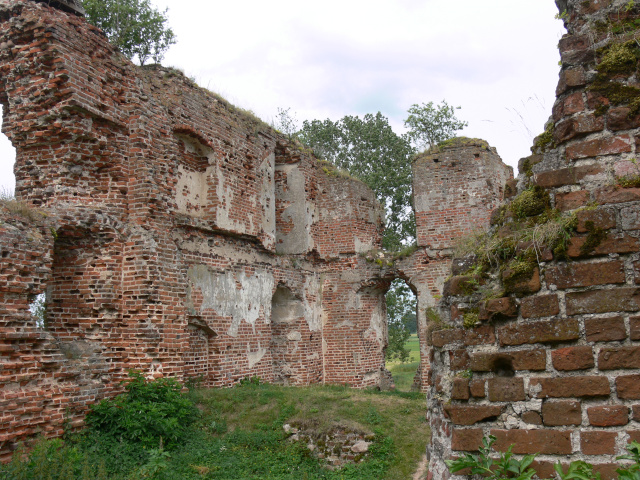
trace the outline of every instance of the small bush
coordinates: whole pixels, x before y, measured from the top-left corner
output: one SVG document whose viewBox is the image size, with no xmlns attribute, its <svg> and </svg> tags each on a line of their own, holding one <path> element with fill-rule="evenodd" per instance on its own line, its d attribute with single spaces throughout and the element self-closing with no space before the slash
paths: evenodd
<svg viewBox="0 0 640 480">
<path fill-rule="evenodd" d="M 193 402 L 181 393 L 182 387 L 176 380 L 163 378 L 149 381 L 140 372 L 131 372 L 125 388 L 126 392 L 111 399 L 106 399 L 92 406 L 87 417 L 87 423 L 92 431 L 113 439 L 137 444 L 142 447 L 150 449 L 164 446 L 169 450 L 183 441 L 190 427 L 198 416 L 198 411 Z"/>
</svg>

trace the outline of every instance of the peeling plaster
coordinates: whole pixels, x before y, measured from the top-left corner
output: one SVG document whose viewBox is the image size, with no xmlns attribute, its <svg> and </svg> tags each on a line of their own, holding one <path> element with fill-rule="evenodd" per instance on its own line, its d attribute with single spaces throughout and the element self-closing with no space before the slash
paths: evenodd
<svg viewBox="0 0 640 480">
<path fill-rule="evenodd" d="M 268 323 L 271 315 L 271 302 L 274 283 L 273 274 L 259 269 L 253 276 L 247 276 L 243 270 L 238 273 L 231 272 L 219 273 L 212 272 L 206 265 L 197 265 L 189 269 L 187 275 L 195 287 L 201 290 L 203 298 L 200 313 L 207 309 L 212 309 L 219 315 L 232 318 L 232 323 L 227 334 L 233 337 L 237 337 L 240 324 L 243 320 L 252 326 L 255 334 L 255 323 L 260 315 L 260 308 L 264 308 L 264 317 Z"/>
</svg>

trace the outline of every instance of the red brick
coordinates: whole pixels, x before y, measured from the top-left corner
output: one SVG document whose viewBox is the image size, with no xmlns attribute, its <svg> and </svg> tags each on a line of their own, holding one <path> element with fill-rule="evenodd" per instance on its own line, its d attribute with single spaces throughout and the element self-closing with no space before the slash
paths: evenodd
<svg viewBox="0 0 640 480">
<path fill-rule="evenodd" d="M 594 473 L 600 474 L 602 480 L 615 480 L 619 478 L 616 471 L 619 467 L 619 464 L 615 463 L 611 463 L 607 464 L 594 464 L 593 469 Z"/>
<path fill-rule="evenodd" d="M 450 343 L 458 342 L 462 340 L 463 335 L 463 331 L 460 329 L 443 329 L 432 332 L 431 339 L 431 344 L 436 347 L 440 348 Z"/>
<path fill-rule="evenodd" d="M 497 440 L 493 447 L 496 451 L 506 451 L 513 444 L 513 453 L 518 454 L 546 454 L 567 455 L 572 453 L 571 440 L 571 435 L 569 431 L 549 430 L 541 430 L 543 429 L 531 430 L 516 429 L 512 430 L 491 430 L 491 434 L 496 436 Z"/>
<path fill-rule="evenodd" d="M 534 395 L 538 398 L 559 398 L 608 396 L 611 392 L 608 378 L 603 376 L 580 376 L 578 377 L 538 378 L 532 378 L 530 381 L 530 390 L 534 392 L 539 388 L 539 391 Z"/>
<path fill-rule="evenodd" d="M 527 297 L 522 299 L 520 307 L 521 314 L 523 318 L 540 317 L 544 317 L 557 315 L 559 312 L 559 304 L 557 295 L 553 294 L 551 295 L 547 295 Z"/>
<path fill-rule="evenodd" d="M 540 414 L 540 413 L 533 411 L 527 411 L 522 414 L 521 417 L 524 422 L 533 425 L 542 425 L 542 418 Z"/>
<path fill-rule="evenodd" d="M 636 284 L 640 284 L 640 261 L 638 261 L 631 264 L 633 265 L 634 281 Z"/>
<path fill-rule="evenodd" d="M 582 264 L 569 263 L 550 268 L 545 271 L 545 279 L 548 284 L 554 284 L 560 289 L 590 286 L 594 285 L 617 284 L 625 282 L 625 277 L 624 264 L 618 260 L 611 262 L 606 262 Z"/>
<path fill-rule="evenodd" d="M 587 233 L 586 222 L 592 222 L 594 227 L 603 229 L 604 230 L 608 230 L 616 227 L 616 218 L 614 213 L 610 210 L 601 208 L 594 210 L 584 210 L 576 212 L 576 216 L 578 220 L 577 231 L 581 233 Z"/>
<path fill-rule="evenodd" d="M 580 434 L 581 444 L 581 453 L 588 455 L 611 455 L 615 454 L 615 450 L 617 434 L 616 432 L 592 431 L 582 431 Z"/>
<path fill-rule="evenodd" d="M 604 117 L 586 113 L 585 113 L 561 120 L 556 126 L 554 130 L 554 141 L 558 144 L 580 136 L 583 136 L 589 133 L 597 132 L 603 130 L 605 123 Z"/>
<path fill-rule="evenodd" d="M 608 234 L 596 247 L 585 253 L 582 252 L 582 248 L 589 236 L 571 237 L 567 251 L 568 256 L 572 258 L 578 258 L 588 256 L 607 255 L 613 253 L 630 253 L 640 250 L 640 245 L 637 239 L 627 234 L 620 234 L 616 235 Z"/>
<path fill-rule="evenodd" d="M 494 327 L 490 325 L 485 325 L 465 330 L 463 341 L 466 346 L 479 345 L 490 344 L 495 343 L 496 340 Z"/>
<path fill-rule="evenodd" d="M 602 348 L 598 357 L 598 368 L 601 370 L 629 369 L 640 368 L 640 346 L 619 346 L 621 347 Z"/>
<path fill-rule="evenodd" d="M 468 400 L 470 397 L 469 384 L 469 380 L 464 378 L 454 378 L 452 384 L 451 398 L 454 400 Z"/>
<path fill-rule="evenodd" d="M 640 443 L 640 430 L 632 430 L 626 432 L 629 437 L 627 443 L 631 443 L 631 442 L 635 441 Z"/>
<path fill-rule="evenodd" d="M 467 351 L 463 349 L 457 349 L 449 352 L 450 360 L 450 366 L 451 370 L 465 370 L 469 368 L 469 355 Z"/>
<path fill-rule="evenodd" d="M 491 353 L 479 352 L 470 354 L 470 369 L 479 372 L 483 372 L 496 371 L 500 369 L 504 369 L 506 365 L 511 366 L 512 370 L 546 370 L 546 351 L 539 349 L 536 350 L 528 350 L 511 352 Z"/>
<path fill-rule="evenodd" d="M 521 401 L 525 400 L 524 383 L 523 378 L 517 377 L 507 378 L 497 377 L 488 379 L 489 400 L 492 402 L 508 402 Z"/>
<path fill-rule="evenodd" d="M 481 304 L 479 314 L 479 319 L 484 321 L 495 318 L 506 317 L 516 317 L 518 314 L 518 308 L 514 297 L 504 297 L 503 298 L 491 299 Z"/>
<path fill-rule="evenodd" d="M 629 321 L 630 327 L 630 336 L 631 340 L 640 340 L 640 319 L 639 315 L 634 317 L 630 317 Z"/>
<path fill-rule="evenodd" d="M 627 336 L 625 323 L 623 318 L 619 316 L 606 318 L 589 318 L 584 320 L 585 326 L 586 339 L 591 342 L 604 341 L 617 341 L 626 339 Z"/>
<path fill-rule="evenodd" d="M 585 107 L 581 92 L 577 92 L 556 101 L 553 107 L 552 112 L 554 121 L 558 122 L 562 117 L 571 115 L 583 111 Z M 554 135 L 556 142 L 562 141 L 557 139 L 556 135 Z"/>
<path fill-rule="evenodd" d="M 576 347 L 570 347 L 559 349 L 552 351 L 552 360 L 554 368 L 563 371 L 569 371 L 594 368 L 595 364 L 592 348 L 588 346 L 580 346 Z"/>
<path fill-rule="evenodd" d="M 572 167 L 547 171 L 534 175 L 534 182 L 535 184 L 545 188 L 550 188 L 576 184 L 585 177 L 599 174 L 604 171 L 601 165 L 588 165 L 586 166 Z"/>
<path fill-rule="evenodd" d="M 585 72 L 583 67 L 573 67 L 575 68 L 568 69 L 561 71 L 560 76 L 559 82 L 556 91 L 556 95 L 560 95 L 565 92 L 569 88 L 585 85 L 587 81 Z"/>
<path fill-rule="evenodd" d="M 640 421 L 640 405 L 633 405 L 632 408 L 632 419 L 635 421 Z"/>
<path fill-rule="evenodd" d="M 541 343 L 554 343 L 572 340 L 579 338 L 580 332 L 578 321 L 574 319 L 565 319 L 561 320 L 552 320 L 529 323 L 519 323 L 511 324 L 498 328 L 498 334 L 501 346 Z"/>
<path fill-rule="evenodd" d="M 627 375 L 623 376 L 618 376 L 615 380 L 617 394 L 618 398 L 623 399 L 640 399 L 640 375 Z"/>
<path fill-rule="evenodd" d="M 531 465 L 531 468 L 537 472 L 538 478 L 543 479 L 552 479 L 555 475 L 555 469 L 554 467 L 555 463 L 547 461 L 534 460 Z"/>
<path fill-rule="evenodd" d="M 628 136 L 619 136 L 602 139 L 588 140 L 575 143 L 566 148 L 566 155 L 568 160 L 574 160 L 584 158 L 625 153 L 631 151 L 631 138 Z"/>
<path fill-rule="evenodd" d="M 590 200 L 590 195 L 588 191 L 584 190 L 579 190 L 579 191 L 564 193 L 555 193 L 555 207 L 561 211 L 567 211 L 576 209 L 585 206 Z"/>
<path fill-rule="evenodd" d="M 483 398 L 486 396 L 485 389 L 486 381 L 481 379 L 472 379 L 469 386 L 471 395 L 475 398 Z"/>
<path fill-rule="evenodd" d="M 451 445 L 452 451 L 478 451 L 479 447 L 482 445 L 483 433 L 482 429 L 477 428 L 471 429 L 467 429 L 453 428 Z"/>
<path fill-rule="evenodd" d="M 446 413 L 454 424 L 459 425 L 472 425 L 479 422 L 492 420 L 501 415 L 504 407 L 496 405 L 484 405 L 480 406 L 470 405 L 465 405 L 461 406 L 457 405 L 448 405 L 444 407 Z"/>
<path fill-rule="evenodd" d="M 612 107 L 607 112 L 607 128 L 612 131 L 627 130 L 640 126 L 640 115 L 631 115 L 631 109 L 628 107 Z"/>
<path fill-rule="evenodd" d="M 615 186 L 608 186 L 594 191 L 595 201 L 601 204 L 613 204 L 631 202 L 640 200 L 640 188 L 623 188 Z"/>
<path fill-rule="evenodd" d="M 640 310 L 640 288 L 626 288 L 621 288 L 569 293 L 566 294 L 566 309 L 568 315 L 588 314 L 593 313 L 595 314 L 622 311 L 627 311 L 631 312 Z"/>
<path fill-rule="evenodd" d="M 468 295 L 474 291 L 477 286 L 473 277 L 469 276 L 454 276 L 448 280 L 445 284 L 443 288 L 443 296 Z"/>
<path fill-rule="evenodd" d="M 591 425 L 601 427 L 623 426 L 629 422 L 629 408 L 622 405 L 607 405 L 603 406 L 598 406 L 587 408 L 587 414 Z"/>
<path fill-rule="evenodd" d="M 582 414 L 581 403 L 578 401 L 545 401 L 542 407 L 542 416 L 544 425 L 551 426 L 578 425 L 582 424 Z"/>
</svg>

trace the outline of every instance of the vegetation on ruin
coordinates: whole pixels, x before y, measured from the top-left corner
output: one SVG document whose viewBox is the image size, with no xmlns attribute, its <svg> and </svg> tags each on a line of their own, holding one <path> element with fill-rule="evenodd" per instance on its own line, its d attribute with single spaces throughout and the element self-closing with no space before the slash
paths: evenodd
<svg viewBox="0 0 640 480">
<path fill-rule="evenodd" d="M 568 214 L 551 208 L 548 192 L 537 186 L 532 186 L 522 192 L 509 203 L 502 206 L 495 212 L 492 218 L 493 228 L 485 231 L 478 231 L 459 240 L 454 251 L 454 256 L 459 258 L 466 257 L 473 259 L 472 265 L 465 274 L 471 276 L 478 283 L 470 293 L 479 296 L 484 300 L 501 296 L 509 292 L 517 292 L 519 283 L 531 278 L 545 251 L 551 251 L 556 258 L 565 258 L 571 237 L 577 227 L 577 213 Z M 463 321 L 470 326 L 474 326 L 471 317 Z"/>
<path fill-rule="evenodd" d="M 403 123 L 408 129 L 408 136 L 414 144 L 418 150 L 422 150 L 433 147 L 455 137 L 457 132 L 468 126 L 468 122 L 459 120 L 455 114 L 455 110 L 462 108 L 449 105 L 443 100 L 440 105 L 436 105 L 432 102 L 417 104 L 413 104 L 408 110 L 408 116 Z"/>
<path fill-rule="evenodd" d="M 534 145 L 532 150 L 536 151 L 541 151 L 545 150 L 549 148 L 555 148 L 555 143 L 553 139 L 554 125 L 552 121 L 551 121 L 546 124 L 544 132 L 534 139 Z"/>
<path fill-rule="evenodd" d="M 161 12 L 154 8 L 148 0 L 83 0 L 83 4 L 88 20 L 94 25 L 102 29 L 111 43 L 119 49 L 123 54 L 131 59 L 137 59 L 143 66 L 150 58 L 156 63 L 160 63 L 169 47 L 177 41 L 172 29 L 167 26 L 167 9 Z"/>
<path fill-rule="evenodd" d="M 467 469 L 471 470 L 471 475 L 465 475 L 470 478 L 474 475 L 480 475 L 489 480 L 531 480 L 537 474 L 531 466 L 537 455 L 525 455 L 520 458 L 514 456 L 512 452 L 513 444 L 504 452 L 498 452 L 492 453 L 492 448 L 497 439 L 495 436 L 490 435 L 483 438 L 478 454 L 472 454 L 468 453 L 463 456 L 453 460 L 444 460 L 452 474 Z M 618 475 L 618 480 L 634 480 L 640 478 L 640 443 L 632 441 L 625 447 L 628 453 L 615 458 L 621 463 L 616 471 Z M 581 460 L 571 462 L 566 468 L 559 462 L 553 466 L 560 480 L 601 480 L 600 474 L 594 471 L 593 465 Z"/>
<path fill-rule="evenodd" d="M 380 392 L 339 387 L 286 387 L 264 384 L 254 377 L 228 389 L 192 389 L 189 394 L 179 393 L 181 386 L 170 380 L 146 381 L 135 374 L 124 396 L 94 405 L 87 428 L 79 433 L 66 435 L 63 440 L 39 440 L 27 456 L 24 446 L 18 449 L 9 464 L 0 466 L 0 480 L 56 480 L 211 479 L 351 479 L 368 480 L 410 478 L 423 455 L 429 436 L 424 395 L 418 393 Z M 297 425 L 320 438 L 337 427 L 361 431 L 373 439 L 368 452 L 359 462 L 332 471 L 307 448 L 306 443 L 292 441 L 283 428 L 284 424 Z M 172 424 L 178 428 L 179 436 L 165 430 Z"/>
<path fill-rule="evenodd" d="M 640 187 L 640 166 L 638 162 L 637 158 L 630 159 L 630 163 L 633 164 L 635 171 L 634 173 L 627 174 L 616 178 L 616 184 L 621 187 L 626 188 L 636 188 Z"/>
</svg>

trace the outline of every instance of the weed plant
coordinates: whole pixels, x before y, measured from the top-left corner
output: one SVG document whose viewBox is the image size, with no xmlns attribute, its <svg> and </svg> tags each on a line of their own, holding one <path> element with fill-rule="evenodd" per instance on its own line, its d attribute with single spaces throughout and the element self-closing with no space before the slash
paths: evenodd
<svg viewBox="0 0 640 480">
<path fill-rule="evenodd" d="M 0 480 L 135 480 L 256 479 L 285 480 L 346 479 L 371 480 L 410 478 L 424 452 L 429 433 L 425 418 L 426 405 L 423 395 L 414 393 L 389 393 L 355 390 L 344 387 L 318 387 L 294 388 L 264 384 L 256 377 L 245 380 L 242 385 L 227 389 L 197 389 L 185 395 L 177 382 L 164 379 L 149 381 L 134 372 L 121 396 L 100 403 L 93 407 L 86 430 L 62 440 L 39 440 L 27 455 L 24 448 L 18 449 L 9 464 L 0 466 Z M 298 424 L 320 436 L 340 426 L 366 432 L 374 436 L 367 459 L 359 463 L 330 471 L 303 443 L 290 441 L 282 428 L 285 423 Z"/>
</svg>

